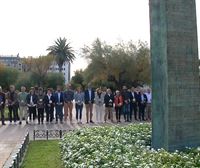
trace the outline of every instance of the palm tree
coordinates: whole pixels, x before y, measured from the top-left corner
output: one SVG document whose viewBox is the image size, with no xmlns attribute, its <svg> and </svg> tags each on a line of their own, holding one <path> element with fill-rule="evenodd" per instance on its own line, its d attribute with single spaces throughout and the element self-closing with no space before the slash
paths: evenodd
<svg viewBox="0 0 200 168">
<path fill-rule="evenodd" d="M 56 63 L 57 63 L 59 68 L 59 72 L 62 72 L 62 67 L 65 61 L 69 62 L 69 67 L 71 62 L 72 63 L 75 58 L 74 51 L 73 52 L 71 45 L 70 47 L 70 43 L 67 43 L 67 40 L 64 36 L 63 40 L 61 37 L 59 38 L 55 41 L 55 44 L 47 48 L 49 49 L 46 50 L 50 51 L 49 54 L 49 55 L 53 55 L 55 58 Z"/>
</svg>

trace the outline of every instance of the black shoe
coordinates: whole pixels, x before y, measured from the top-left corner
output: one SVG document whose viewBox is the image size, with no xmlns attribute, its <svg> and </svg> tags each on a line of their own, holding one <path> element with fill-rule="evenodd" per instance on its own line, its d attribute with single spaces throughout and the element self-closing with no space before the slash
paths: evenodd
<svg viewBox="0 0 200 168">
<path fill-rule="evenodd" d="M 28 121 L 26 121 L 26 124 L 28 124 Z"/>
<path fill-rule="evenodd" d="M 19 124 L 20 125 L 23 123 L 20 121 Z"/>
<path fill-rule="evenodd" d="M 90 123 L 94 123 L 91 119 L 90 122 Z"/>
<path fill-rule="evenodd" d="M 7 125 L 4 123 L 2 123 L 2 125 Z"/>
<path fill-rule="evenodd" d="M 55 124 L 58 124 L 58 121 L 56 121 Z"/>
</svg>

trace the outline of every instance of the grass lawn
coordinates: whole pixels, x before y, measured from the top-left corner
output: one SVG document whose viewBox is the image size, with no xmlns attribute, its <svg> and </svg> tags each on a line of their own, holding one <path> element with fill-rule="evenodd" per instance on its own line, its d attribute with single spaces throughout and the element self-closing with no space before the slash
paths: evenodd
<svg viewBox="0 0 200 168">
<path fill-rule="evenodd" d="M 21 167 L 24 168 L 63 168 L 61 159 L 60 152 L 59 141 L 57 140 L 50 140 L 48 141 L 31 141 L 29 145 L 28 150 L 25 157 L 24 161 Z"/>
</svg>

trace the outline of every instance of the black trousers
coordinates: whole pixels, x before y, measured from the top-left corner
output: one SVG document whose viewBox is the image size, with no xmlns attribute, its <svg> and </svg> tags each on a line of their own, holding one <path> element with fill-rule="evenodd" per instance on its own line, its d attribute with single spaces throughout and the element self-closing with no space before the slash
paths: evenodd
<svg viewBox="0 0 200 168">
<path fill-rule="evenodd" d="M 33 118 L 33 122 L 36 118 L 36 107 L 29 107 L 29 120 L 32 120 L 32 116 Z"/>
<path fill-rule="evenodd" d="M 132 120 L 132 117 L 134 111 L 134 119 L 137 120 L 137 104 L 135 103 L 131 103 L 130 109 L 131 107 L 130 112 L 130 120 Z"/>
<path fill-rule="evenodd" d="M 52 122 L 53 120 L 53 113 L 54 109 L 51 105 L 51 107 L 47 106 L 45 109 L 46 113 L 46 121 L 48 122 Z"/>
<path fill-rule="evenodd" d="M 1 117 L 2 125 L 3 125 L 5 121 L 4 112 L 4 107 L 0 106 Z"/>
<path fill-rule="evenodd" d="M 8 106 L 9 114 L 9 120 L 11 123 L 13 119 L 15 123 L 17 120 L 17 112 L 18 108 L 17 105 L 10 105 Z"/>
<path fill-rule="evenodd" d="M 142 119 L 144 122 L 145 118 L 144 120 L 145 109 L 146 105 L 144 104 L 140 104 L 139 107 L 139 118 L 140 122 Z"/>
<path fill-rule="evenodd" d="M 82 117 L 82 114 L 83 104 L 81 105 L 76 104 L 75 106 L 76 110 L 76 120 L 80 119 L 81 121 Z"/>
<path fill-rule="evenodd" d="M 39 122 L 43 123 L 44 119 L 44 108 L 38 108 L 38 123 L 41 123 Z"/>
<path fill-rule="evenodd" d="M 116 119 L 119 123 L 121 117 L 122 107 L 115 107 L 116 115 Z"/>
</svg>

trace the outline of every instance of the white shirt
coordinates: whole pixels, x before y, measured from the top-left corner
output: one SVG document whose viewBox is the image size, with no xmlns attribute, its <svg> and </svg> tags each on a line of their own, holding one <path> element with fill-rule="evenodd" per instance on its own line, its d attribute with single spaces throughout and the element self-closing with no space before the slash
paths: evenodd
<svg viewBox="0 0 200 168">
<path fill-rule="evenodd" d="M 147 103 L 151 103 L 152 97 L 151 91 L 150 93 L 146 93 L 147 99 Z"/>
<path fill-rule="evenodd" d="M 58 100 L 60 103 L 60 97 L 61 93 L 59 91 L 58 93 Z"/>
<path fill-rule="evenodd" d="M 89 100 L 91 100 L 91 96 L 92 92 L 90 88 L 88 91 L 89 91 Z"/>
<path fill-rule="evenodd" d="M 30 99 L 30 103 L 33 104 L 33 96 L 31 95 Z"/>
</svg>

